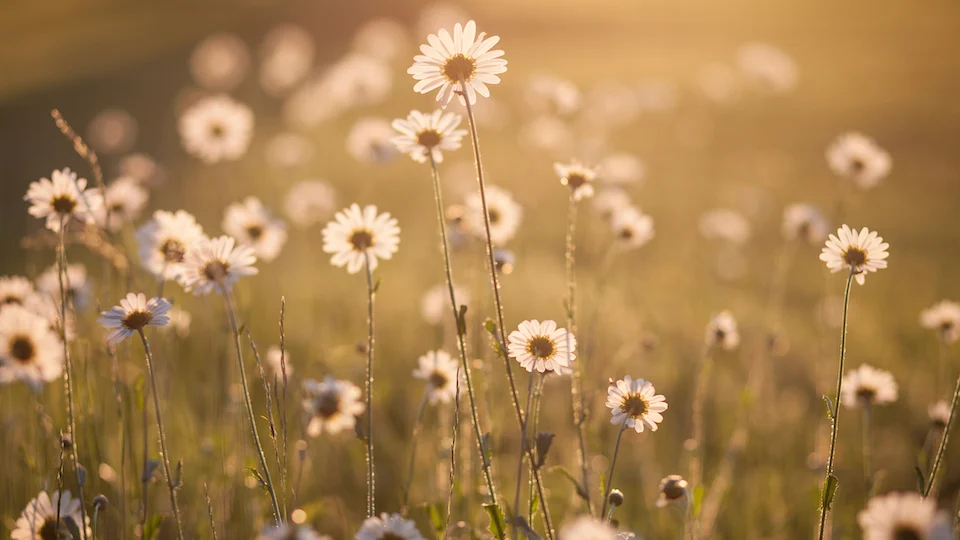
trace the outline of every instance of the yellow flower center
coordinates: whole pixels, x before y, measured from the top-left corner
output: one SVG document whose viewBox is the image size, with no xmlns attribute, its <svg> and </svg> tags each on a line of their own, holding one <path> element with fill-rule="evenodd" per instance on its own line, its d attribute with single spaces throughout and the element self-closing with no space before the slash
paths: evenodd
<svg viewBox="0 0 960 540">
<path fill-rule="evenodd" d="M 167 239 L 160 247 L 160 251 L 163 255 L 167 263 L 179 263 L 183 261 L 186 249 L 184 245 L 180 241 L 173 239 Z"/>
<path fill-rule="evenodd" d="M 130 330 L 140 330 L 146 326 L 152 319 L 152 315 L 149 311 L 137 310 L 126 315 L 121 323 Z"/>
<path fill-rule="evenodd" d="M 21 363 L 25 364 L 29 363 L 34 358 L 36 351 L 32 340 L 26 336 L 14 336 L 10 343 L 10 353 L 12 357 Z"/>
<path fill-rule="evenodd" d="M 373 245 L 373 237 L 370 231 L 366 230 L 356 230 L 350 235 L 349 241 L 356 251 L 363 251 L 369 248 Z"/>
<path fill-rule="evenodd" d="M 843 259 L 846 264 L 855 269 L 858 269 L 867 262 L 867 253 L 858 247 L 851 247 L 846 250 L 843 255 Z"/>
<path fill-rule="evenodd" d="M 215 282 L 220 282 L 229 274 L 229 265 L 225 262 L 220 260 L 216 260 L 207 263 L 204 267 L 203 272 L 204 276 L 209 280 Z"/>
<path fill-rule="evenodd" d="M 72 213 L 77 205 L 77 201 L 72 197 L 65 195 L 60 195 L 53 198 L 51 202 L 51 205 L 54 211 L 60 214 L 64 215 Z"/>
<path fill-rule="evenodd" d="M 623 399 L 620 407 L 626 415 L 632 418 L 640 418 L 648 411 L 648 404 L 644 398 L 637 394 L 630 394 Z"/>
<path fill-rule="evenodd" d="M 427 149 L 431 149 L 440 144 L 442 140 L 442 137 L 440 133 L 434 129 L 426 129 L 417 134 L 417 143 Z"/>
<path fill-rule="evenodd" d="M 434 371 L 430 373 L 428 380 L 430 385 L 435 389 L 446 387 L 448 380 L 447 376 L 443 373 L 439 371 Z"/>
<path fill-rule="evenodd" d="M 444 77 L 453 84 L 461 81 L 468 82 L 474 77 L 476 73 L 477 63 L 475 59 L 468 57 L 461 52 L 447 59 L 441 70 Z"/>
<path fill-rule="evenodd" d="M 553 342 L 544 336 L 537 336 L 530 340 L 528 343 L 527 349 L 530 354 L 540 359 L 548 359 L 553 356 L 555 350 Z"/>
</svg>

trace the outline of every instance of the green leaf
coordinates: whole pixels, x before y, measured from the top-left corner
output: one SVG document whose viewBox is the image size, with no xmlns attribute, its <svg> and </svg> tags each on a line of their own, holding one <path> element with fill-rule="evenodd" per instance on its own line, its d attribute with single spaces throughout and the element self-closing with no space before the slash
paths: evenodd
<svg viewBox="0 0 960 540">
<path fill-rule="evenodd" d="M 833 403 L 827 395 L 822 395 L 823 399 L 826 405 L 828 414 L 828 418 L 832 421 L 834 421 L 835 415 L 835 408 Z"/>
<path fill-rule="evenodd" d="M 547 469 L 548 472 L 559 472 L 571 482 L 574 486 L 578 495 L 584 500 L 588 500 L 588 494 L 586 491 L 576 478 L 564 467 L 559 465 Z M 602 475 L 601 476 L 601 492 L 603 492 L 603 488 Z"/>
<path fill-rule="evenodd" d="M 694 488 L 692 496 L 693 496 L 693 505 L 692 512 L 693 516 L 699 516 L 699 512 L 703 500 L 704 494 L 704 489 L 702 485 L 699 485 Z"/>
<path fill-rule="evenodd" d="M 505 535 L 506 525 L 503 514 L 499 507 L 492 503 L 486 503 L 482 505 L 484 509 L 490 517 L 490 523 L 488 530 L 498 538 L 504 538 Z"/>
<path fill-rule="evenodd" d="M 421 506 L 426 512 L 438 538 L 442 538 L 444 530 L 444 518 L 442 514 L 439 501 L 434 503 L 423 503 Z"/>
<path fill-rule="evenodd" d="M 821 496 L 821 503 L 825 509 L 830 510 L 832 502 L 835 496 L 839 481 L 835 475 L 829 474 L 824 484 Z"/>
<path fill-rule="evenodd" d="M 143 411 L 145 406 L 146 384 L 145 376 L 141 374 L 136 377 L 134 382 L 135 404 L 139 411 Z"/>
<path fill-rule="evenodd" d="M 484 322 L 483 326 L 486 331 L 491 334 L 495 334 L 496 328 L 496 323 L 491 318 L 487 318 Z"/>
<path fill-rule="evenodd" d="M 142 540 L 155 540 L 159 537 L 160 525 L 164 516 L 157 514 L 145 521 L 143 532 Z"/>
<path fill-rule="evenodd" d="M 537 434 L 536 441 L 536 462 L 535 467 L 539 468 L 543 467 L 548 453 L 555 435 L 552 433 L 542 432 Z"/>
<path fill-rule="evenodd" d="M 468 309 L 466 305 L 460 305 L 458 314 L 457 319 L 457 326 L 458 336 L 465 336 L 467 332 L 466 318 L 465 318 L 467 310 Z"/>
<path fill-rule="evenodd" d="M 375 295 L 377 293 L 381 285 L 382 279 L 382 277 L 378 276 L 376 281 L 373 286 L 372 291 Z"/>
<path fill-rule="evenodd" d="M 539 493 L 535 492 L 530 502 L 529 509 L 529 516 L 534 517 L 539 509 L 540 498 L 539 500 Z"/>
</svg>

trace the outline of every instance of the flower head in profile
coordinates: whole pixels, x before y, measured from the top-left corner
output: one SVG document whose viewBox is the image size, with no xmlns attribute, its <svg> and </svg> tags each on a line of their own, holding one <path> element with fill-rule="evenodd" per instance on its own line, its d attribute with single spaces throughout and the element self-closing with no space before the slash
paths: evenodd
<svg viewBox="0 0 960 540">
<path fill-rule="evenodd" d="M 417 528 L 414 521 L 405 519 L 399 514 L 393 514 L 381 513 L 380 517 L 368 517 L 362 524 L 355 537 L 356 540 L 425 540 Z"/>
<path fill-rule="evenodd" d="M 91 285 L 88 278 L 88 273 L 85 266 L 79 263 L 73 263 L 67 265 L 63 281 L 65 292 L 69 305 L 73 305 L 76 310 L 83 310 L 90 301 L 91 293 Z M 60 299 L 60 281 L 58 276 L 59 270 L 57 265 L 51 265 L 36 279 L 37 290 L 45 296 Z"/>
<path fill-rule="evenodd" d="M 536 371 L 540 373 L 552 371 L 560 375 L 572 372 L 571 362 L 576 359 L 576 340 L 573 334 L 564 328 L 558 328 L 556 322 L 551 320 L 540 321 L 536 320 L 527 320 L 520 323 L 519 328 L 509 334 L 507 347 L 509 355 L 518 361 L 523 368 L 530 372 Z"/>
<path fill-rule="evenodd" d="M 461 102 L 465 103 L 465 95 L 471 104 L 477 103 L 477 93 L 484 97 L 490 97 L 488 85 L 500 83 L 499 74 L 506 71 L 507 60 L 502 59 L 503 51 L 492 49 L 499 41 L 499 36 L 486 37 L 485 32 L 477 34 L 475 22 L 471 20 L 463 26 L 459 23 L 455 24 L 452 36 L 446 29 L 441 29 L 436 35 L 432 34 L 427 37 L 428 44 L 420 45 L 420 50 L 423 54 L 414 57 L 414 63 L 407 71 L 417 82 L 414 87 L 414 91 L 425 94 L 438 89 L 437 101 L 444 106 L 449 103 L 455 93 L 460 97 Z"/>
<path fill-rule="evenodd" d="M 937 331 L 941 339 L 946 343 L 953 343 L 960 339 L 960 303 L 949 300 L 942 300 L 936 304 L 922 311 L 920 316 L 920 320 L 923 327 Z"/>
<path fill-rule="evenodd" d="M 162 298 L 152 298 L 148 300 L 144 294 L 128 293 L 126 297 L 119 302 L 121 304 L 101 313 L 98 321 L 104 328 L 111 330 L 107 337 L 107 344 L 114 345 L 149 326 L 163 327 L 171 320 L 167 314 L 172 306 L 170 302 Z"/>
<path fill-rule="evenodd" d="M 950 414 L 951 408 L 949 403 L 943 400 L 940 400 L 928 407 L 928 416 L 932 426 L 938 429 L 943 429 L 948 425 L 950 418 Z"/>
<path fill-rule="evenodd" d="M 862 189 L 868 189 L 875 186 L 889 174 L 892 166 L 892 161 L 890 155 L 875 143 L 874 140 L 860 133 L 853 132 L 840 135 L 827 150 L 826 156 L 829 165 L 835 174 L 851 180 Z"/>
<path fill-rule="evenodd" d="M 61 340 L 51 327 L 49 320 L 21 306 L 9 306 L 0 311 L 0 383 L 9 383 L 17 380 L 24 381 L 35 390 L 39 390 L 45 382 L 50 382 L 59 378 L 62 373 L 64 362 L 63 346 Z"/>
<path fill-rule="evenodd" d="M 204 236 L 203 231 L 194 216 L 183 210 L 172 212 L 159 210 L 153 213 L 153 218 L 137 230 L 135 235 L 138 243 L 138 251 L 142 266 L 153 275 L 165 280 L 175 278 L 183 274 L 183 265 L 186 255 L 195 243 Z"/>
<path fill-rule="evenodd" d="M 890 493 L 870 498 L 866 507 L 857 514 L 857 521 L 863 531 L 863 540 L 892 540 L 905 539 L 928 540 L 952 540 L 954 536 L 950 529 L 949 522 L 945 515 L 937 510 L 935 498 L 925 499 L 917 493 Z"/>
<path fill-rule="evenodd" d="M 503 246 L 514 237 L 520 225 L 523 213 L 523 209 L 514 199 L 510 192 L 497 186 L 487 186 L 486 195 L 491 238 L 494 245 Z M 463 218 L 463 223 L 467 231 L 477 238 L 485 238 L 485 230 L 482 201 L 479 193 L 472 193 L 465 199 L 465 212 Z"/>
<path fill-rule="evenodd" d="M 275 345 L 268 348 L 265 358 L 265 364 L 270 374 L 275 376 L 282 381 L 284 375 L 290 377 L 294 371 L 290 359 L 290 355 L 288 350 L 283 350 L 278 346 Z"/>
<path fill-rule="evenodd" d="M 376 269 L 379 259 L 389 260 L 398 250 L 400 230 L 396 220 L 388 213 L 377 214 L 377 206 L 369 205 L 362 208 L 356 203 L 337 213 L 333 221 L 329 222 L 322 232 L 324 252 L 332 254 L 331 263 L 337 267 L 345 267 L 350 274 L 358 273 L 367 263 L 371 272 Z"/>
<path fill-rule="evenodd" d="M 283 221 L 274 217 L 269 210 L 265 208 L 258 198 L 249 196 L 242 201 L 230 204 L 226 209 L 221 227 L 223 231 L 237 239 L 239 243 L 252 247 L 257 258 L 268 262 L 274 260 L 279 254 L 287 239 L 286 226 Z"/>
<path fill-rule="evenodd" d="M 70 491 L 54 492 L 51 498 L 45 491 L 41 491 L 36 497 L 29 502 L 16 521 L 15 527 L 12 531 L 11 538 L 17 540 L 74 539 L 82 537 L 81 524 L 83 522 L 79 499 L 71 497 Z M 92 531 L 89 526 L 89 517 L 87 517 L 87 523 L 83 525 L 86 529 L 86 537 L 92 538 Z"/>
<path fill-rule="evenodd" d="M 105 191 L 104 200 L 107 210 L 103 215 L 110 221 L 103 227 L 115 232 L 120 230 L 124 225 L 132 222 L 138 218 L 146 204 L 149 196 L 147 189 L 132 177 L 120 177 L 107 186 Z"/>
<path fill-rule="evenodd" d="M 246 152 L 253 134 L 254 118 L 252 110 L 247 106 L 225 95 L 216 95 L 199 100 L 184 111 L 178 120 L 178 129 L 183 146 L 188 153 L 209 165 L 223 161 L 235 161 L 242 157 Z"/>
<path fill-rule="evenodd" d="M 658 490 L 659 494 L 656 504 L 658 508 L 663 508 L 675 501 L 681 500 L 688 496 L 688 482 L 680 475 L 673 474 L 665 477 L 661 480 Z"/>
<path fill-rule="evenodd" d="M 662 414 L 668 407 L 664 396 L 656 394 L 654 386 L 649 382 L 642 379 L 633 379 L 628 375 L 609 386 L 606 406 L 611 409 L 611 423 L 618 425 L 626 423 L 626 427 L 631 428 L 640 433 L 647 429 L 651 431 L 657 431 L 659 423 L 663 420 Z"/>
<path fill-rule="evenodd" d="M 429 352 L 418 358 L 418 366 L 413 372 L 414 378 L 427 381 L 429 400 L 432 405 L 439 403 L 449 403 L 455 398 L 457 391 L 457 381 L 459 374 L 459 364 L 446 352 L 439 350 Z"/>
<path fill-rule="evenodd" d="M 355 122 L 346 137 L 346 152 L 359 162 L 364 164 L 375 165 L 389 163 L 397 156 L 397 150 L 393 142 L 395 132 L 391 124 L 386 118 L 378 117 L 364 117 Z"/>
<path fill-rule="evenodd" d="M 794 203 L 785 208 L 783 217 L 782 234 L 788 240 L 798 240 L 812 244 L 817 244 L 824 241 L 828 234 L 828 225 L 825 217 L 815 206 L 805 203 Z"/>
<path fill-rule="evenodd" d="M 891 403 L 897 400 L 898 394 L 898 386 L 890 372 L 878 369 L 864 363 L 853 371 L 844 374 L 842 382 L 843 386 L 840 401 L 849 408 L 862 407 Z"/>
<path fill-rule="evenodd" d="M 181 281 L 186 290 L 198 295 L 205 295 L 216 290 L 222 293 L 230 291 L 233 285 L 239 278 L 257 274 L 258 270 L 254 265 L 257 259 L 249 246 L 237 245 L 235 240 L 227 235 L 212 239 L 202 237 L 193 244 L 185 257 Z"/>
<path fill-rule="evenodd" d="M 594 183 L 597 177 L 597 171 L 593 168 L 588 167 L 575 160 L 568 164 L 558 163 L 554 163 L 554 170 L 560 180 L 561 184 L 570 188 L 573 198 L 577 201 L 587 198 L 592 197 L 594 193 Z"/>
<path fill-rule="evenodd" d="M 46 220 L 45 224 L 46 228 L 55 232 L 59 231 L 61 222 L 65 224 L 71 220 L 90 224 L 94 223 L 97 214 L 102 212 L 103 204 L 103 196 L 97 188 L 87 188 L 87 180 L 79 177 L 68 168 L 53 171 L 50 178 L 43 178 L 30 184 L 24 200 L 31 204 L 27 212 L 33 217 Z"/>
<path fill-rule="evenodd" d="M 612 526 L 605 522 L 590 516 L 581 516 L 562 526 L 559 535 L 559 540 L 618 540 L 617 532 Z"/>
<path fill-rule="evenodd" d="M 406 119 L 395 119 L 392 123 L 392 127 L 401 134 L 392 139 L 393 143 L 400 152 L 407 154 L 418 163 L 425 163 L 429 155 L 436 164 L 443 161 L 442 151 L 453 151 L 460 148 L 462 139 L 467 131 L 457 128 L 463 120 L 461 116 L 455 113 L 438 110 L 428 114 L 413 109 Z"/>
<path fill-rule="evenodd" d="M 740 338 L 737 322 L 731 312 L 724 310 L 714 316 L 708 324 L 706 330 L 706 342 L 708 346 L 715 347 L 719 347 L 726 350 L 734 350 L 739 346 Z"/>
<path fill-rule="evenodd" d="M 620 247 L 624 249 L 634 249 L 646 245 L 654 236 L 654 225 L 653 218 L 631 205 L 614 213 L 611 218 L 610 225 Z"/>
<path fill-rule="evenodd" d="M 308 435 L 316 437 L 324 433 L 333 435 L 345 430 L 352 429 L 355 425 L 357 416 L 364 412 L 365 406 L 361 399 L 361 390 L 349 381 L 336 379 L 329 375 L 321 382 L 309 379 L 302 384 L 306 396 L 303 402 L 303 406 L 309 417 L 309 422 L 306 429 Z"/>
<path fill-rule="evenodd" d="M 421 314 L 425 322 L 431 325 L 439 325 L 445 320 L 452 319 L 449 291 L 448 287 L 445 283 L 441 283 L 430 288 L 422 297 L 420 306 L 421 310 Z M 468 291 L 456 286 L 454 288 L 454 294 L 459 305 L 470 305 L 470 296 Z"/>
<path fill-rule="evenodd" d="M 836 235 L 830 235 L 819 257 L 827 266 L 834 273 L 847 269 L 852 271 L 858 284 L 863 285 L 865 281 L 865 274 L 887 268 L 888 244 L 883 242 L 883 238 L 865 228 L 859 230 L 850 228 L 845 224 L 838 230 Z"/>
<path fill-rule="evenodd" d="M 328 219 L 333 213 L 335 208 L 336 192 L 328 182 L 313 179 L 301 181 L 290 188 L 284 200 L 284 210 L 288 218 L 299 228 L 305 229 L 321 221 Z"/>
<path fill-rule="evenodd" d="M 13 276 L 0 276 L 0 310 L 5 306 L 14 305 L 22 306 L 27 304 L 33 296 L 37 294 L 33 284 L 30 280 L 22 276 L 15 275 Z"/>
</svg>

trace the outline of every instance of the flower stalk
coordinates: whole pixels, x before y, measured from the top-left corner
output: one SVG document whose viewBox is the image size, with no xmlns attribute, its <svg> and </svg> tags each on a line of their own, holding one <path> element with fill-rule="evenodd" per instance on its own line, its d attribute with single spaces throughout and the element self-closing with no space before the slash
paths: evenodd
<svg viewBox="0 0 960 540">
<path fill-rule="evenodd" d="M 374 346 L 374 303 L 375 291 L 370 263 L 369 254 L 364 250 L 364 265 L 367 285 L 368 307 L 368 319 L 367 358 L 365 382 L 367 430 L 366 434 L 367 488 L 367 517 L 375 517 L 376 513 L 375 496 L 375 476 L 373 430 L 372 397 Z"/>
</svg>

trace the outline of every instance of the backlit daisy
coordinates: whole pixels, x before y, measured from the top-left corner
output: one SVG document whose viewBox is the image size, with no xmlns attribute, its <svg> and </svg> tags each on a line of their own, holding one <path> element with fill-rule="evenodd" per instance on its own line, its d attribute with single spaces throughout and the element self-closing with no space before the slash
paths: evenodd
<svg viewBox="0 0 960 540">
<path fill-rule="evenodd" d="M 591 516 L 581 516 L 562 526 L 559 533 L 559 540 L 618 540 L 617 531 L 607 523 Z"/>
<path fill-rule="evenodd" d="M 361 163 L 374 165 L 388 163 L 397 155 L 397 151 L 392 141 L 396 133 L 387 119 L 378 117 L 366 117 L 358 120 L 351 128 L 346 138 L 346 147 L 348 154 Z"/>
<path fill-rule="evenodd" d="M 888 493 L 888 494 L 871 498 L 865 509 L 858 513 L 857 520 L 862 530 L 864 540 L 952 540 L 954 537 L 950 530 L 950 526 L 947 517 L 937 509 L 935 498 L 925 499 L 916 493 Z"/>
<path fill-rule="evenodd" d="M 31 297 L 36 294 L 34 287 L 30 280 L 22 276 L 0 276 L 0 309 L 9 305 L 25 305 Z"/>
<path fill-rule="evenodd" d="M 203 237 L 203 231 L 192 215 L 183 210 L 172 212 L 159 210 L 154 212 L 152 220 L 148 222 L 137 230 L 135 235 L 137 240 L 141 265 L 153 275 L 163 279 L 172 279 L 182 274 L 182 266 L 186 255 L 196 241 Z"/>
<path fill-rule="evenodd" d="M 306 397 L 303 402 L 303 406 L 310 419 L 306 429 L 308 436 L 317 437 L 324 433 L 333 435 L 345 430 L 351 430 L 355 425 L 357 416 L 364 412 L 365 406 L 361 399 L 362 392 L 358 387 L 348 381 L 336 379 L 329 375 L 321 382 L 310 379 L 304 381 L 303 386 Z"/>
<path fill-rule="evenodd" d="M 218 33 L 209 36 L 199 43 L 194 50 L 189 60 L 189 71 L 195 82 L 203 88 L 214 90 L 230 90 L 242 81 L 249 69 L 250 63 L 250 56 L 246 46 L 240 38 L 232 34 Z"/>
<path fill-rule="evenodd" d="M 265 358 L 265 364 L 271 376 L 275 376 L 282 381 L 284 376 L 290 377 L 294 371 L 291 364 L 290 355 L 288 350 L 283 350 L 278 346 L 275 345 L 268 348 Z"/>
<path fill-rule="evenodd" d="M 449 291 L 448 287 L 444 282 L 431 288 L 423 295 L 420 306 L 423 319 L 430 325 L 438 325 L 447 320 L 452 320 Z M 470 305 L 470 297 L 469 292 L 455 285 L 454 292 L 458 304 L 463 305 Z"/>
<path fill-rule="evenodd" d="M 944 400 L 940 400 L 928 407 L 928 416 L 932 425 L 937 429 L 941 429 L 945 428 L 949 421 L 950 413 L 950 404 Z"/>
<path fill-rule="evenodd" d="M 748 43 L 740 47 L 738 54 L 738 62 L 740 70 L 748 79 L 763 89 L 774 92 L 788 92 L 796 86 L 798 77 L 798 69 L 793 59 L 783 51 L 771 45 L 764 43 Z"/>
<path fill-rule="evenodd" d="M 167 314 L 171 307 L 170 302 L 162 298 L 148 298 L 143 294 L 128 293 L 125 298 L 120 300 L 120 305 L 112 307 L 109 311 L 101 312 L 98 322 L 106 329 L 111 330 L 107 337 L 107 344 L 112 345 L 117 344 L 148 326 L 162 327 L 168 324 L 170 320 Z"/>
<path fill-rule="evenodd" d="M 46 228 L 55 231 L 59 231 L 61 221 L 66 223 L 72 219 L 82 223 L 93 224 L 98 213 L 102 213 L 103 203 L 102 193 L 96 188 L 87 188 L 87 180 L 79 177 L 68 168 L 53 171 L 50 178 L 43 178 L 30 184 L 24 200 L 31 204 L 28 213 L 33 217 L 46 220 Z"/>
<path fill-rule="evenodd" d="M 267 93 L 274 96 L 278 96 L 291 89 L 305 77 L 313 67 L 316 46 L 310 32 L 298 26 L 285 24 L 270 30 L 264 38 L 260 51 L 261 59 L 259 75 L 260 84 Z"/>
<path fill-rule="evenodd" d="M 805 203 L 794 203 L 785 208 L 783 217 L 782 234 L 788 240 L 798 240 L 812 244 L 818 244 L 826 239 L 828 234 L 828 225 L 824 216 L 815 206 Z"/>
<path fill-rule="evenodd" d="M 886 268 L 888 254 L 887 250 L 889 246 L 876 232 L 872 232 L 865 228 L 859 230 L 850 228 L 845 224 L 838 230 L 836 235 L 830 235 L 819 257 L 833 273 L 843 270 L 852 270 L 858 283 L 863 286 L 865 280 L 865 274 Z"/>
<path fill-rule="evenodd" d="M 362 524 L 355 537 L 356 540 L 425 540 L 418 530 L 414 521 L 405 519 L 399 514 L 393 514 L 381 513 L 380 517 L 369 517 Z"/>
<path fill-rule="evenodd" d="M 459 364 L 448 353 L 439 350 L 429 352 L 418 358 L 418 366 L 413 372 L 414 378 L 427 381 L 428 385 L 427 391 L 429 395 L 429 401 L 433 406 L 439 402 L 450 403 L 456 395 L 457 389 L 457 379 L 459 372 Z"/>
<path fill-rule="evenodd" d="M 736 320 L 730 312 L 725 310 L 715 315 L 708 324 L 706 330 L 706 344 L 712 347 L 719 347 L 729 351 L 737 348 L 740 342 L 740 337 Z"/>
<path fill-rule="evenodd" d="M 229 292 L 236 281 L 241 277 L 258 274 L 258 269 L 253 266 L 257 260 L 251 247 L 237 244 L 234 238 L 227 236 L 221 236 L 213 239 L 203 237 L 195 242 L 185 256 L 181 281 L 186 290 L 198 295 L 205 295 L 211 292 Z"/>
<path fill-rule="evenodd" d="M 39 390 L 44 383 L 58 379 L 62 373 L 64 363 L 63 344 L 51 328 L 48 320 L 24 307 L 16 306 L 9 306 L 0 311 L 0 383 L 7 383 L 18 380 L 26 382 L 35 390 Z"/>
<path fill-rule="evenodd" d="M 619 246 L 624 249 L 632 249 L 644 246 L 654 237 L 654 225 L 653 218 L 634 207 L 630 206 L 614 213 L 610 219 L 611 228 L 617 240 Z"/>
<path fill-rule="evenodd" d="M 187 108 L 179 118 L 178 129 L 182 143 L 187 152 L 209 165 L 222 161 L 234 161 L 242 157 L 246 152 L 253 134 L 254 117 L 250 108 L 225 95 L 217 95 L 201 99 Z"/>
<path fill-rule="evenodd" d="M 436 35 L 432 34 L 427 37 L 428 44 L 421 45 L 420 50 L 423 54 L 414 57 L 414 63 L 407 71 L 417 82 L 413 91 L 426 94 L 439 88 L 437 99 L 444 107 L 456 92 L 459 96 L 464 103 L 464 91 L 471 104 L 476 103 L 478 93 L 484 97 L 489 97 L 488 84 L 497 84 L 501 79 L 496 75 L 506 71 L 507 61 L 501 58 L 503 51 L 491 49 L 500 41 L 498 36 L 486 37 L 485 33 L 477 34 L 475 22 L 471 20 L 464 25 L 456 24 L 452 35 L 445 29 L 441 29 Z"/>
<path fill-rule="evenodd" d="M 73 539 L 80 538 L 82 534 L 80 530 L 82 518 L 80 510 L 80 499 L 72 498 L 70 491 L 54 492 L 52 498 L 43 490 L 35 498 L 30 501 L 20 515 L 11 534 L 12 540 L 22 540 Z M 92 538 L 92 531 L 89 526 L 89 516 L 86 525 L 86 537 Z"/>
<path fill-rule="evenodd" d="M 592 199 L 592 208 L 604 219 L 610 219 L 618 212 L 631 206 L 631 199 L 628 193 L 622 189 L 615 187 L 600 190 Z"/>
<path fill-rule="evenodd" d="M 639 433 L 647 429 L 651 431 L 656 431 L 659 423 L 663 420 L 662 414 L 668 407 L 664 396 L 656 394 L 654 386 L 649 382 L 642 379 L 633 379 L 628 375 L 609 386 L 606 406 L 611 409 L 611 424 L 620 425 L 626 422 L 626 428 L 632 428 Z"/>
<path fill-rule="evenodd" d="M 627 153 L 617 153 L 609 155 L 600 162 L 598 168 L 600 172 L 600 181 L 606 183 L 620 185 L 634 183 L 641 181 L 644 177 L 646 172 L 646 168 L 643 162 L 638 156 Z"/>
<path fill-rule="evenodd" d="M 564 328 L 558 328 L 556 322 L 551 320 L 540 321 L 536 320 L 527 320 L 520 323 L 519 328 L 509 334 L 507 347 L 509 355 L 518 361 L 523 368 L 530 372 L 536 371 L 540 373 L 551 371 L 561 375 L 571 372 L 571 362 L 576 359 L 576 340 L 573 334 L 569 332 Z"/>
<path fill-rule="evenodd" d="M 891 403 L 897 400 L 898 394 L 898 387 L 891 373 L 863 364 L 856 369 L 843 375 L 842 386 L 841 403 L 850 408 Z"/>
<path fill-rule="evenodd" d="M 492 242 L 498 246 L 503 246 L 514 237 L 519 227 L 523 213 L 523 209 L 513 198 L 510 192 L 497 186 L 486 186 L 486 196 Z M 464 225 L 471 234 L 478 238 L 485 238 L 485 230 L 482 203 L 479 193 L 472 193 L 467 196 L 465 203 Z"/>
<path fill-rule="evenodd" d="M 392 138 L 392 142 L 401 153 L 408 154 L 411 158 L 420 163 L 426 162 L 429 154 L 435 163 L 439 163 L 443 161 L 442 151 L 452 151 L 460 148 L 462 139 L 467 131 L 457 128 L 463 119 L 460 115 L 450 112 L 444 113 L 441 109 L 428 114 L 413 109 L 406 119 L 395 119 L 392 123 L 393 128 L 401 134 Z"/>
<path fill-rule="evenodd" d="M 284 210 L 287 216 L 297 227 L 305 229 L 321 221 L 327 220 L 334 213 L 336 198 L 336 191 L 327 181 L 312 179 L 299 182 L 289 189 L 284 200 Z"/>
<path fill-rule="evenodd" d="M 704 213 L 699 220 L 698 227 L 702 237 L 709 239 L 721 239 L 737 245 L 743 245 L 751 237 L 751 227 L 749 221 L 740 212 L 725 208 L 719 208 Z"/>
<path fill-rule="evenodd" d="M 362 208 L 356 203 L 334 215 L 334 220 L 328 223 L 322 233 L 324 243 L 323 248 L 324 252 L 332 254 L 331 263 L 337 267 L 345 267 L 350 274 L 358 273 L 368 261 L 370 272 L 376 269 L 379 259 L 389 260 L 398 250 L 400 230 L 395 219 L 388 213 L 377 214 L 377 206 L 369 205 Z"/>
<path fill-rule="evenodd" d="M 63 282 L 65 291 L 68 301 L 68 305 L 72 305 L 76 310 L 81 311 L 88 305 L 91 295 L 91 285 L 88 279 L 88 275 L 85 265 L 78 263 L 67 264 Z M 51 265 L 36 280 L 37 291 L 45 296 L 59 300 L 60 296 L 60 282 L 58 276 L 59 270 L 57 265 Z"/>
<path fill-rule="evenodd" d="M 575 201 L 577 201 L 593 196 L 594 192 L 594 182 L 597 175 L 596 170 L 585 166 L 576 161 L 574 161 L 568 164 L 554 163 L 554 171 L 560 179 L 561 184 L 570 188 Z"/>
<path fill-rule="evenodd" d="M 675 501 L 688 497 L 688 482 L 679 475 L 674 475 L 665 476 L 661 481 L 658 488 L 659 494 L 656 504 L 658 508 L 662 508 Z"/>
<path fill-rule="evenodd" d="M 106 228 L 112 231 L 118 231 L 124 225 L 133 221 L 139 217 L 148 200 L 148 191 L 138 181 L 131 177 L 119 177 L 106 187 L 104 199 L 108 214 L 109 223 Z"/>
<path fill-rule="evenodd" d="M 222 230 L 237 239 L 239 243 L 252 247 L 257 258 L 268 262 L 274 260 L 279 254 L 287 239 L 286 226 L 283 221 L 275 218 L 262 204 L 258 198 L 250 196 L 239 202 L 233 203 L 226 208 L 221 226 Z"/>
<path fill-rule="evenodd" d="M 960 303 L 949 300 L 943 300 L 932 306 L 922 311 L 920 316 L 920 320 L 923 327 L 937 331 L 941 339 L 948 343 L 955 343 L 960 337 Z M 0 302 L 2 302 L 2 294 L 0 294 Z"/>
<path fill-rule="evenodd" d="M 827 150 L 826 156 L 829 166 L 836 175 L 850 179 L 862 189 L 867 189 L 875 186 L 890 173 L 892 162 L 890 155 L 876 144 L 871 138 L 859 133 L 851 132 L 842 135 L 835 140 Z"/>
</svg>

